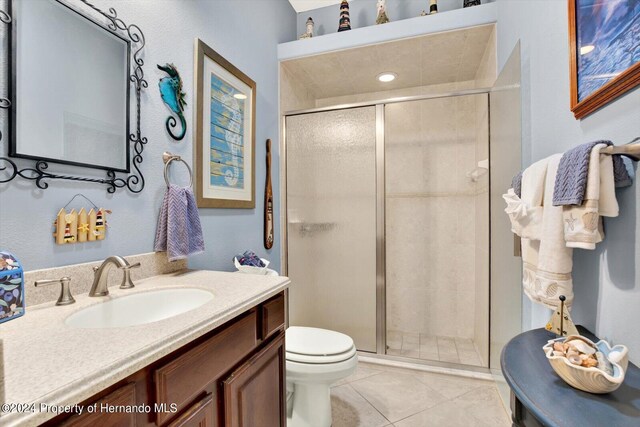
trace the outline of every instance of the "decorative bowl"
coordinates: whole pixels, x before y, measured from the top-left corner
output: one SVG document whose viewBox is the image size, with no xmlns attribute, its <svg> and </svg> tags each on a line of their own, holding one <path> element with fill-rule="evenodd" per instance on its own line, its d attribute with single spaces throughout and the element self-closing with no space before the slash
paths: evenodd
<svg viewBox="0 0 640 427">
<path fill-rule="evenodd" d="M 628 363 L 628 348 L 623 345 L 618 345 L 611 347 L 608 342 L 601 340 L 596 343 L 580 335 L 572 335 L 565 337 L 560 337 L 553 340 L 549 340 L 543 349 L 553 369 L 566 383 L 575 388 L 586 392 L 598 394 L 608 393 L 617 389 L 623 383 Z M 613 368 L 613 376 L 596 367 L 585 367 L 572 364 L 565 356 L 557 356 L 553 354 L 553 343 L 568 341 L 578 339 L 596 347 L 611 363 Z"/>
<path fill-rule="evenodd" d="M 247 274 L 266 275 L 269 273 L 269 269 L 267 268 L 270 262 L 264 258 L 260 258 L 265 265 L 264 267 L 245 266 L 240 264 L 234 256 L 234 264 L 239 272 Z"/>
</svg>

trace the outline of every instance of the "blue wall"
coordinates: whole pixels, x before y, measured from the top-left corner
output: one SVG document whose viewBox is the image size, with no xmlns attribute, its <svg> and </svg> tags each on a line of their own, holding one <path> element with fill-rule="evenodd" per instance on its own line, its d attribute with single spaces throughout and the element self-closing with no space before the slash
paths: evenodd
<svg viewBox="0 0 640 427">
<path fill-rule="evenodd" d="M 309 16 L 313 18 L 315 26 L 315 35 L 322 35 L 337 32 L 340 14 L 340 5 L 338 4 L 299 13 L 297 19 L 297 36 L 306 31 L 306 22 Z M 391 22 L 420 16 L 422 10 L 429 12 L 429 0 L 387 0 L 387 14 Z M 377 15 L 376 0 L 351 0 L 350 5 L 350 17 L 352 29 L 374 25 Z M 463 0 L 438 0 L 438 11 L 443 12 L 463 7 Z M 482 4 L 489 3 L 496 0 L 482 0 Z"/>
<path fill-rule="evenodd" d="M 29 270 L 102 259 L 111 254 L 127 255 L 152 251 L 158 212 L 164 191 L 162 151 L 169 150 L 191 161 L 193 128 L 193 52 L 194 38 L 198 37 L 257 82 L 256 151 L 256 209 L 250 210 L 200 209 L 207 249 L 205 254 L 192 257 L 189 266 L 206 269 L 233 270 L 231 259 L 238 252 L 250 248 L 272 260 L 275 267 L 280 264 L 279 217 L 279 133 L 277 44 L 295 38 L 296 14 L 287 0 L 230 0 L 202 1 L 166 0 L 161 2 L 150 0 L 127 1 L 109 0 L 96 0 L 94 4 L 104 9 L 113 6 L 124 21 L 138 24 L 145 34 L 147 43 L 144 52 L 145 74 L 150 86 L 143 94 L 142 132 L 150 140 L 145 149 L 142 170 L 147 181 L 145 189 L 139 196 L 120 190 L 110 196 L 101 185 L 52 181 L 48 190 L 38 190 L 32 182 L 18 179 L 8 184 L 0 184 L 0 249 L 13 251 Z M 98 205 L 112 210 L 106 240 L 101 242 L 56 246 L 52 237 L 52 223 L 58 210 L 77 192 L 83 193 Z M 165 75 L 155 67 L 168 62 L 175 63 L 182 76 L 186 93 L 188 132 L 183 142 L 175 143 L 167 134 L 163 125 L 169 112 L 160 99 L 157 86 L 158 79 Z M 268 137 L 272 139 L 273 147 L 272 173 L 276 227 L 276 243 L 271 251 L 264 250 L 262 242 L 264 184 L 265 178 L 265 141 Z M 0 93 L 6 93 L 6 69 L 2 60 Z M 81 170 L 51 164 L 50 169 L 75 173 Z M 0 115 L 0 128 L 5 134 L 7 122 L 3 111 Z M 176 180 L 184 179 L 184 169 L 175 165 Z M 1 153 L 6 154 L 8 142 L 5 138 L 0 144 Z M 23 167 L 34 162 L 21 162 Z M 6 50 L 5 38 L 1 44 Z"/>
<path fill-rule="evenodd" d="M 640 135 L 640 88 L 638 87 L 582 120 L 576 120 L 569 109 L 568 18 L 566 2 L 553 0 L 498 0 L 498 66 L 502 67 L 517 40 L 521 41 L 522 63 L 523 131 L 523 161 L 525 166 L 552 154 L 564 151 L 584 142 L 607 138 L 617 144 L 623 144 Z M 618 190 L 617 195 L 620 206 L 620 217 L 605 219 L 605 240 L 597 246 L 596 251 L 574 250 L 573 277 L 575 298 L 572 315 L 575 322 L 583 324 L 602 337 L 630 346 L 630 358 L 637 363 L 640 359 L 640 337 L 638 333 L 640 298 L 640 210 L 638 206 L 640 198 L 640 186 L 636 179 L 635 186 Z M 544 326 L 551 312 L 538 305 L 525 304 L 524 325 L 530 328 Z"/>
</svg>

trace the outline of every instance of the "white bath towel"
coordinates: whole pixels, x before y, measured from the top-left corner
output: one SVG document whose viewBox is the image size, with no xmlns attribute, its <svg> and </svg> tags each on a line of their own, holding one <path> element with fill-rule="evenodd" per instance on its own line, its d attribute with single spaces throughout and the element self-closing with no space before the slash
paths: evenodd
<svg viewBox="0 0 640 427">
<path fill-rule="evenodd" d="M 599 210 L 600 217 L 617 217 L 619 214 L 619 205 L 617 201 L 616 194 L 615 169 L 613 156 L 607 155 L 600 155 L 600 187 Z"/>
<path fill-rule="evenodd" d="M 521 196 L 519 199 L 512 188 L 503 197 L 507 203 L 507 207 L 505 211 L 508 215 L 510 219 L 513 232 L 522 238 L 539 240 L 541 235 L 541 228 L 543 213 L 543 208 L 542 208 L 545 184 L 547 172 L 548 157 L 535 163 L 523 171 L 522 175 L 521 192 Z"/>
<path fill-rule="evenodd" d="M 596 244 L 604 239 L 604 234 L 601 216 L 616 217 L 620 211 L 615 195 L 615 185 L 613 167 L 613 161 L 611 156 L 600 154 L 601 149 L 607 146 L 603 144 L 598 144 L 591 149 L 585 194 L 582 206 L 563 206 L 564 233 L 567 247 L 591 250 L 595 249 Z"/>
<path fill-rule="evenodd" d="M 522 239 L 523 275 L 523 285 L 525 293 L 532 301 L 541 303 L 553 309 L 557 308 L 559 295 L 564 295 L 568 306 L 572 305 L 573 295 L 571 272 L 572 268 L 572 249 L 567 247 L 564 237 L 563 216 L 563 206 L 553 206 L 552 201 L 556 175 L 561 154 L 557 154 L 541 161 L 547 163 L 546 174 L 543 188 L 542 219 L 539 230 L 539 236 L 534 236 Z M 523 181 L 523 193 L 525 190 L 525 185 Z"/>
</svg>

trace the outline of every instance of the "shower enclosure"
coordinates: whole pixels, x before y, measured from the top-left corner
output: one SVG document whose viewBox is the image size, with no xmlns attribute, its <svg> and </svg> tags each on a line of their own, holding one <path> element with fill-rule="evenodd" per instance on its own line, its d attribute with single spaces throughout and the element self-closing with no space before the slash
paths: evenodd
<svg viewBox="0 0 640 427">
<path fill-rule="evenodd" d="M 335 330 L 351 335 L 360 351 L 430 363 L 489 367 L 489 96 L 485 90 L 468 90 L 463 92 L 406 98 L 371 104 L 358 104 L 294 112 L 285 116 L 286 212 L 286 245 L 287 273 L 294 283 L 289 292 L 289 320 L 291 325 L 312 326 Z"/>
</svg>

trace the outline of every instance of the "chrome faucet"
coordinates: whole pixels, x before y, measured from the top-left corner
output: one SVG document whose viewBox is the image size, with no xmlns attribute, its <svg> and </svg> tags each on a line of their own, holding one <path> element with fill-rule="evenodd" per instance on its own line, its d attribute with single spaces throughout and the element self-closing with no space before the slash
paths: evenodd
<svg viewBox="0 0 640 427">
<path fill-rule="evenodd" d="M 129 289 L 134 287 L 134 286 L 131 280 L 130 269 L 140 267 L 141 263 L 131 264 L 121 256 L 110 256 L 98 267 L 94 267 L 94 280 L 89 293 L 89 297 L 105 296 L 109 294 L 107 280 L 108 276 L 108 272 L 111 266 L 115 266 L 122 270 L 123 270 L 123 279 L 120 286 L 121 289 Z"/>
</svg>

